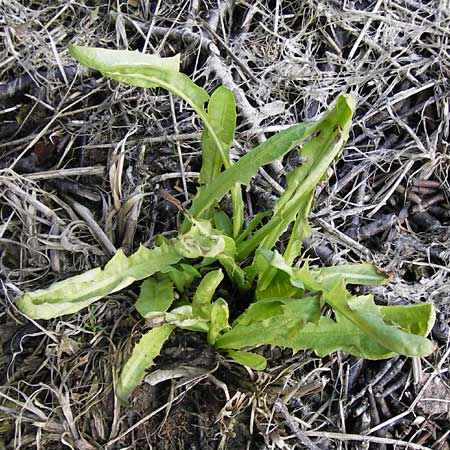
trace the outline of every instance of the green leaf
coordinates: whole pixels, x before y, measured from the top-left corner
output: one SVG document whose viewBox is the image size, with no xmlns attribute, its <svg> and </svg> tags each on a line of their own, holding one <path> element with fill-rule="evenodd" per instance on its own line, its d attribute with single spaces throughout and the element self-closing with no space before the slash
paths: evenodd
<svg viewBox="0 0 450 450">
<path fill-rule="evenodd" d="M 217 338 L 215 345 L 217 348 L 232 349 L 239 349 L 244 347 L 262 344 L 268 344 L 286 347 L 292 347 L 292 343 L 300 329 L 304 327 L 308 322 L 317 322 L 320 317 L 320 300 L 318 296 L 311 296 L 300 299 L 263 299 L 251 305 L 233 325 L 230 331 L 226 332 Z M 268 306 L 266 309 L 263 305 Z"/>
<path fill-rule="evenodd" d="M 191 265 L 181 263 L 171 267 L 167 272 L 167 274 L 175 285 L 179 293 L 181 293 L 188 287 L 193 283 L 194 279 L 198 278 L 201 276 L 197 269 Z"/>
<path fill-rule="evenodd" d="M 259 250 L 256 254 L 254 263 L 256 267 L 259 276 L 255 296 L 258 301 L 263 298 L 286 297 L 302 297 L 304 292 L 304 286 L 301 280 L 294 277 L 294 271 L 291 266 L 287 264 L 283 257 L 277 251 Z"/>
<path fill-rule="evenodd" d="M 158 277 L 152 277 L 148 278 L 142 283 L 140 293 L 137 301 L 135 305 L 136 308 L 143 318 L 147 318 L 152 316 L 156 312 L 165 312 L 172 304 L 174 300 L 174 294 L 172 280 L 167 276 L 162 276 Z"/>
<path fill-rule="evenodd" d="M 197 111 L 198 109 L 204 117 L 206 114 L 203 108 L 203 104 L 210 99 L 206 91 L 198 86 L 184 74 L 179 72 L 179 56 L 168 59 L 153 55 L 141 55 L 136 52 L 126 52 L 125 57 L 123 51 L 68 45 L 69 53 L 79 62 L 86 66 L 99 71 L 104 75 L 115 80 L 131 85 L 146 88 L 162 87 L 183 99 Z"/>
<path fill-rule="evenodd" d="M 127 53 L 123 60 L 119 59 L 124 55 L 119 51 L 108 50 L 70 45 L 69 51 L 73 57 L 81 63 L 91 68 L 98 70 L 104 75 L 121 82 L 140 87 L 147 88 L 161 87 L 181 98 L 192 107 L 202 120 L 207 130 L 207 145 L 214 143 L 215 151 L 219 154 L 223 165 L 227 168 L 231 166 L 231 162 L 225 149 L 231 132 L 233 117 L 232 107 L 234 103 L 231 92 L 224 88 L 220 88 L 213 103 L 211 114 L 207 114 L 203 107 L 204 103 L 209 100 L 209 96 L 205 90 L 195 84 L 189 77 L 179 72 L 179 60 L 162 62 L 163 58 L 155 57 L 146 59 L 131 52 L 132 56 Z M 238 186 L 231 186 L 231 192 L 233 204 L 234 221 L 233 225 L 236 235 L 241 231 L 243 216 L 242 206 L 243 208 L 242 194 Z M 226 97 L 226 119 L 219 120 L 220 112 L 220 105 Z M 143 60 L 143 65 L 137 64 L 141 59 Z M 216 125 L 222 126 L 216 132 Z M 213 121 L 209 120 L 211 115 Z"/>
<path fill-rule="evenodd" d="M 235 361 L 240 364 L 251 368 L 257 370 L 264 370 L 267 365 L 267 360 L 262 356 L 258 354 L 250 352 L 236 351 L 230 349 L 227 352 L 228 356 Z"/>
<path fill-rule="evenodd" d="M 114 50 L 91 47 L 86 47 L 69 44 L 68 47 L 69 53 L 78 61 L 87 66 L 95 69 L 101 72 L 106 72 L 113 67 L 118 65 L 130 67 L 144 67 L 148 66 L 153 67 L 160 67 L 178 72 L 180 67 L 180 54 L 170 57 L 163 58 L 155 54 L 144 54 L 138 51 Z"/>
<path fill-rule="evenodd" d="M 291 265 L 300 254 L 303 240 L 311 236 L 311 230 L 308 219 L 313 202 L 315 190 L 312 190 L 304 199 L 299 202 L 296 218 L 284 255 L 285 260 Z"/>
<path fill-rule="evenodd" d="M 225 250 L 224 254 L 220 255 L 218 259 L 220 263 L 225 269 L 229 278 L 234 282 L 240 291 L 244 291 L 250 289 L 247 276 L 243 269 L 237 264 L 235 260 L 236 248 L 234 240 L 231 238 L 225 237 Z"/>
<path fill-rule="evenodd" d="M 232 237 L 233 237 L 233 226 L 231 221 L 227 214 L 223 211 L 222 210 L 218 210 L 214 212 L 213 216 L 215 228 L 220 231 L 227 236 Z"/>
<path fill-rule="evenodd" d="M 303 349 L 313 349 L 321 357 L 336 351 L 342 351 L 363 358 L 375 360 L 388 358 L 394 356 L 395 352 L 374 340 L 370 335 L 338 313 L 336 313 L 336 322 L 328 317 L 321 317 L 319 324 L 309 323 L 301 329 L 292 343 L 292 348 L 296 351 Z M 429 332 L 435 319 L 434 307 L 428 303 L 422 305 L 394 306 L 379 306 L 379 311 L 384 320 L 388 323 L 395 324 L 405 331 L 425 337 Z"/>
<path fill-rule="evenodd" d="M 415 335 L 403 330 L 397 323 L 390 325 L 385 322 L 379 306 L 374 303 L 372 295 L 355 297 L 348 294 L 345 288 L 345 281 L 341 279 L 330 291 L 325 291 L 324 294 L 325 301 L 331 305 L 338 314 L 354 324 L 370 337 L 372 341 L 392 352 L 408 356 L 428 356 L 435 348 L 434 343 L 422 336 Z"/>
<path fill-rule="evenodd" d="M 259 168 L 281 157 L 297 146 L 301 142 L 316 131 L 317 126 L 317 122 L 307 122 L 293 126 L 286 130 L 280 132 L 263 143 L 259 145 L 245 155 L 235 164 L 220 174 L 207 186 L 202 189 L 194 199 L 190 211 L 193 217 L 197 218 L 201 218 L 211 207 L 222 199 L 232 187 L 238 184 L 248 185 L 252 177 L 258 172 Z"/>
<path fill-rule="evenodd" d="M 169 270 L 170 266 L 179 262 L 181 257 L 170 241 L 159 247 L 148 249 L 142 246 L 128 258 L 120 249 L 106 265 L 104 269 L 96 268 L 79 275 L 55 283 L 46 289 L 40 289 L 30 293 L 23 294 L 16 302 L 18 308 L 33 319 L 49 319 L 77 312 L 99 299 L 111 293 L 116 292 L 130 285 L 135 281 L 144 279 L 158 272 L 163 272 Z"/>
<path fill-rule="evenodd" d="M 380 311 L 384 321 L 391 324 L 395 324 L 407 332 L 422 336 L 427 336 L 431 331 L 434 325 L 436 317 L 435 309 L 433 304 L 416 304 L 414 305 L 380 306 Z"/>
<path fill-rule="evenodd" d="M 391 275 L 378 269 L 374 264 L 366 263 L 361 264 L 347 264 L 330 267 L 325 267 L 318 269 L 312 269 L 311 272 L 316 281 L 330 288 L 334 286 L 339 279 L 344 279 L 347 284 L 364 285 L 383 285 L 389 283 L 392 279 Z"/>
<path fill-rule="evenodd" d="M 228 324 L 229 315 L 229 311 L 227 302 L 224 299 L 220 298 L 212 304 L 210 315 L 210 322 L 207 339 L 210 345 L 214 345 L 217 338 L 222 330 L 229 328 L 229 322 Z"/>
<path fill-rule="evenodd" d="M 146 369 L 153 365 L 155 359 L 159 354 L 163 345 L 170 335 L 175 326 L 170 325 L 164 325 L 153 329 L 144 334 L 133 350 L 132 354 L 125 364 L 123 368 L 115 391 L 117 396 L 122 403 L 127 403 L 129 396 L 134 389 L 141 383 L 144 378 Z"/>
<path fill-rule="evenodd" d="M 210 317 L 211 305 L 211 301 L 217 288 L 223 279 L 223 274 L 220 269 L 214 271 L 208 272 L 201 281 L 194 295 L 192 303 L 192 312 L 194 318 L 199 317 L 207 319 Z"/>
<path fill-rule="evenodd" d="M 176 250 L 185 258 L 196 259 L 201 257 L 206 258 L 216 258 L 225 253 L 226 247 L 226 237 L 218 231 L 213 229 L 211 223 L 205 220 L 195 220 L 191 218 L 192 226 L 188 232 L 183 234 L 179 234 L 178 239 L 175 245 Z"/>
<path fill-rule="evenodd" d="M 199 179 L 200 183 L 207 185 L 213 181 L 219 174 L 223 165 L 227 168 L 232 165 L 229 156 L 229 150 L 233 140 L 236 124 L 236 106 L 234 97 L 232 92 L 223 86 L 221 86 L 214 91 L 208 104 L 208 111 L 207 116 L 208 124 L 205 128 L 202 135 L 202 165 Z M 244 207 L 242 197 L 242 193 L 238 184 L 230 188 L 231 190 L 233 213 L 232 236 L 237 236 L 241 231 L 244 219 Z M 211 130 L 214 130 L 215 135 L 213 135 Z"/>
<path fill-rule="evenodd" d="M 214 91 L 208 104 L 208 110 L 207 114 L 209 122 L 216 132 L 217 136 L 221 142 L 223 154 L 228 155 L 234 136 L 236 124 L 236 106 L 234 97 L 231 91 L 225 87 L 221 86 Z M 208 128 L 205 128 L 202 135 L 202 165 L 199 180 L 202 184 L 210 184 L 220 172 L 223 164 L 220 154 L 216 146 L 216 143 L 209 132 Z"/>
<path fill-rule="evenodd" d="M 362 330 L 349 321 L 337 314 L 335 321 L 328 317 L 322 316 L 317 324 L 313 323 L 308 323 L 301 329 L 298 332 L 291 342 L 291 347 L 294 351 L 312 349 L 320 358 L 337 351 L 341 351 L 358 357 L 376 360 L 392 357 L 396 354 L 376 342 Z"/>
<path fill-rule="evenodd" d="M 269 217 L 274 213 L 271 211 L 264 211 L 256 214 L 251 220 L 247 226 L 237 238 L 235 239 L 236 245 L 240 244 L 261 222 L 265 217 Z"/>
<path fill-rule="evenodd" d="M 326 175 L 328 168 L 341 151 L 348 137 L 353 113 L 355 106 L 355 99 L 351 96 L 339 96 L 333 109 L 326 112 L 316 124 L 317 135 L 303 146 L 300 153 L 307 161 L 295 170 L 288 179 L 288 187 L 277 202 L 272 220 L 262 228 L 270 229 L 270 222 L 281 219 L 278 225 L 269 231 L 258 248 L 271 249 L 288 226 L 296 219 L 300 210 L 301 219 L 297 226 L 303 223 L 311 205 L 312 193 L 318 184 Z M 288 261 L 292 262 L 295 257 L 293 242 L 288 248 Z M 299 234 L 303 234 L 306 232 L 296 229 L 292 239 L 296 239 Z"/>
</svg>

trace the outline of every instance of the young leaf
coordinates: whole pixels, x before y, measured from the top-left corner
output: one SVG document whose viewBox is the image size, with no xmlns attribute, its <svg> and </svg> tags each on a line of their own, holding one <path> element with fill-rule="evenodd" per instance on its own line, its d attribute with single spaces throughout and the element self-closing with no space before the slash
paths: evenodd
<svg viewBox="0 0 450 450">
<path fill-rule="evenodd" d="M 181 260 L 181 256 L 175 249 L 170 241 L 160 246 L 150 250 L 142 246 L 128 258 L 120 249 L 106 265 L 104 269 L 96 268 L 79 275 L 55 283 L 46 289 L 40 289 L 30 293 L 26 293 L 19 297 L 16 304 L 19 309 L 33 319 L 49 319 L 77 312 L 99 299 L 111 293 L 116 292 L 130 285 L 135 281 L 144 279 L 158 272 L 163 272 L 169 270 L 170 266 L 177 263 Z"/>
<path fill-rule="evenodd" d="M 221 210 L 218 210 L 214 212 L 213 217 L 215 228 L 220 231 L 227 236 L 232 237 L 233 237 L 233 226 L 231 221 L 229 217 L 225 212 Z"/>
<path fill-rule="evenodd" d="M 220 269 L 214 271 L 208 272 L 201 281 L 194 295 L 192 303 L 192 309 L 193 317 L 199 317 L 209 319 L 211 308 L 211 301 L 216 290 L 223 278 L 223 274 Z"/>
<path fill-rule="evenodd" d="M 156 312 L 166 312 L 174 300 L 173 283 L 167 275 L 165 276 L 147 278 L 142 284 L 139 296 L 135 306 L 143 318 L 151 317 Z"/>
<path fill-rule="evenodd" d="M 184 305 L 173 309 L 169 312 L 154 313 L 146 322 L 149 325 L 153 327 L 158 327 L 165 324 L 173 325 L 179 328 L 191 330 L 193 331 L 208 332 L 209 328 L 209 323 L 210 317 L 206 318 L 198 316 L 194 317 L 191 305 Z"/>
<path fill-rule="evenodd" d="M 232 92 L 223 86 L 221 86 L 214 91 L 208 104 L 207 118 L 210 126 L 205 127 L 202 136 L 202 165 L 199 179 L 200 183 L 207 185 L 213 181 L 219 174 L 223 165 L 227 167 L 231 166 L 231 161 L 229 157 L 229 150 L 231 146 L 234 135 L 236 124 L 236 106 L 234 97 Z M 244 209 L 241 190 L 239 185 L 234 185 L 231 190 L 233 213 L 233 235 L 237 236 L 241 231 L 244 219 Z M 215 132 L 215 137 L 211 133 L 211 127 Z M 227 158 L 227 163 L 222 159 Z"/>
<path fill-rule="evenodd" d="M 311 236 L 311 230 L 308 219 L 314 197 L 315 190 L 311 190 L 309 194 L 305 195 L 305 198 L 299 202 L 296 218 L 291 233 L 285 252 L 283 255 L 288 264 L 292 264 L 296 258 L 300 255 L 303 240 Z"/>
<path fill-rule="evenodd" d="M 264 211 L 258 213 L 254 216 L 246 227 L 239 236 L 235 239 L 236 245 L 240 244 L 261 222 L 265 217 L 269 217 L 274 213 L 271 211 Z"/>
<path fill-rule="evenodd" d="M 229 318 L 229 311 L 227 302 L 224 299 L 220 298 L 212 304 L 210 315 L 210 322 L 207 339 L 210 345 L 214 345 L 217 338 L 222 330 L 229 328 L 228 320 Z"/>
<path fill-rule="evenodd" d="M 293 268 L 289 266 L 281 255 L 277 251 L 259 250 L 256 254 L 254 262 L 259 276 L 255 294 L 256 299 L 280 297 L 294 297 L 298 298 L 303 296 L 304 290 L 303 282 L 293 276 L 294 272 Z"/>
<path fill-rule="evenodd" d="M 222 145 L 222 151 L 227 156 L 233 140 L 236 124 L 236 106 L 234 97 L 231 91 L 225 87 L 221 86 L 214 91 L 208 104 L 208 109 L 207 113 L 208 119 L 214 129 Z M 211 183 L 220 172 L 223 164 L 220 154 L 216 146 L 216 143 L 209 132 L 208 128 L 204 128 L 202 136 L 202 165 L 199 178 L 200 183 L 207 184 Z"/>
<path fill-rule="evenodd" d="M 123 368 L 115 391 L 117 396 L 122 403 L 127 403 L 129 395 L 142 381 L 145 375 L 146 369 L 153 365 L 154 360 L 159 354 L 163 345 L 170 335 L 175 326 L 172 325 L 165 325 L 153 329 L 144 334 L 133 350 L 132 354 L 125 364 Z"/>
<path fill-rule="evenodd" d="M 227 351 L 228 356 L 235 361 L 240 364 L 251 368 L 257 370 L 264 370 L 267 365 L 267 360 L 262 356 L 258 354 L 250 352 L 236 351 L 231 349 Z"/>
<path fill-rule="evenodd" d="M 201 257 L 206 258 L 216 258 L 226 252 L 226 241 L 228 238 L 216 230 L 213 229 L 210 222 L 205 220 L 195 220 L 191 218 L 192 226 L 188 232 L 183 234 L 179 234 L 177 241 L 174 246 L 179 253 L 184 257 L 190 259 L 196 259 Z"/>
</svg>

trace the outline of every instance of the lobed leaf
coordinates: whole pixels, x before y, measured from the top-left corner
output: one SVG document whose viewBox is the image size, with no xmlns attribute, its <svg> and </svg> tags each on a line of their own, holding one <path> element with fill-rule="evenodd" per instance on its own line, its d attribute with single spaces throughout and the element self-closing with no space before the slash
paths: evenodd
<svg viewBox="0 0 450 450">
<path fill-rule="evenodd" d="M 252 304 L 234 324 L 230 330 L 218 337 L 215 344 L 216 348 L 233 349 L 238 349 L 249 346 L 264 344 L 268 344 L 291 348 L 293 340 L 299 331 L 309 322 L 317 322 L 320 317 L 320 300 L 318 296 L 310 296 L 300 299 L 264 299 Z"/>
<path fill-rule="evenodd" d="M 385 343 L 385 345 L 375 340 L 366 332 L 337 312 L 335 321 L 328 317 L 321 317 L 317 324 L 311 323 L 306 324 L 299 332 L 292 343 L 292 348 L 296 351 L 303 349 L 312 349 L 321 357 L 336 351 L 343 351 L 358 357 L 375 360 L 388 358 L 394 356 L 395 352 Z M 434 322 L 434 307 L 428 303 L 422 305 L 394 306 L 378 306 L 380 314 L 385 322 L 394 324 L 402 330 L 422 336 L 427 336 Z M 433 349 L 429 340 L 425 354 Z M 422 352 L 407 352 L 412 356 L 420 356 Z M 427 340 L 422 337 L 422 342 Z"/>
<path fill-rule="evenodd" d="M 340 316 L 351 322 L 365 333 L 375 343 L 383 347 L 392 352 L 408 356 L 426 356 L 433 352 L 436 344 L 422 336 L 411 333 L 402 328 L 402 324 L 394 321 L 392 316 L 389 320 L 391 324 L 385 322 L 384 318 L 379 306 L 374 303 L 372 295 L 353 297 L 345 290 L 345 281 L 341 279 L 331 290 L 324 292 L 324 298 Z M 431 308 L 427 316 L 423 318 L 423 310 L 414 310 L 415 314 L 412 314 L 409 319 L 415 322 L 434 322 L 434 310 L 431 304 Z M 408 326 L 411 330 L 412 323 Z"/>
</svg>

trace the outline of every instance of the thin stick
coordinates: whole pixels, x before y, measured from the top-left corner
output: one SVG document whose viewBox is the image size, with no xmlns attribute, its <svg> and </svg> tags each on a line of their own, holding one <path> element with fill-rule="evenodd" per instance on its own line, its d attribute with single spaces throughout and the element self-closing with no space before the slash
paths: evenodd
<svg viewBox="0 0 450 450">
<path fill-rule="evenodd" d="M 71 168 L 65 169 L 53 170 L 38 172 L 30 174 L 21 174 L 20 177 L 21 178 L 32 181 L 47 179 L 56 179 L 75 176 L 102 176 L 105 172 L 105 166 L 91 166 L 89 167 Z M 4 175 L 0 172 L 0 177 L 12 178 L 12 175 Z"/>
<path fill-rule="evenodd" d="M 417 444 L 405 441 L 388 438 L 384 438 L 380 437 L 351 434 L 331 432 L 309 431 L 303 431 L 303 435 L 304 434 L 309 437 L 317 437 L 327 439 L 335 439 L 343 441 L 358 441 L 374 443 L 387 444 L 395 445 L 404 447 L 415 450 L 431 450 L 431 448 Z"/>
</svg>

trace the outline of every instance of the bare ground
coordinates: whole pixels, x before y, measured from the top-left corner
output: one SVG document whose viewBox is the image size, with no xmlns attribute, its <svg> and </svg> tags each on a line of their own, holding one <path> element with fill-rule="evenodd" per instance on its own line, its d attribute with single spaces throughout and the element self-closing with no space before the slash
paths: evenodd
<svg viewBox="0 0 450 450">
<path fill-rule="evenodd" d="M 449 355 L 450 205 L 449 171 L 450 15 L 448 2 L 407 0 L 351 1 L 300 0 L 220 1 L 130 1 L 126 2 L 0 0 L 0 272 L 1 276 L 0 449 L 273 449 L 448 449 L 450 430 Z M 168 55 L 181 53 L 183 70 L 210 91 L 221 83 L 233 89 L 239 106 L 239 123 L 234 150 L 236 157 L 287 125 L 319 115 L 339 93 L 350 92 L 357 96 L 358 106 L 353 131 L 345 151 L 317 193 L 313 217 L 314 237 L 307 242 L 305 253 L 317 263 L 372 261 L 396 275 L 393 284 L 372 290 L 380 303 L 396 304 L 434 302 L 439 316 L 432 337 L 440 347 L 431 357 L 415 361 L 401 357 L 374 363 L 337 353 L 323 360 L 308 352 L 293 353 L 276 348 L 261 349 L 269 359 L 269 368 L 260 374 L 235 366 L 210 350 L 196 333 L 176 333 L 156 365 L 171 378 L 153 386 L 146 382 L 134 394 L 130 408 L 120 407 L 114 400 L 113 385 L 121 365 L 143 328 L 132 306 L 137 293 L 134 288 L 99 301 L 88 310 L 56 320 L 32 322 L 13 306 L 17 295 L 102 264 L 120 247 L 132 252 L 141 242 L 151 246 L 155 234 L 176 229 L 176 208 L 157 193 L 162 190 L 187 203 L 193 195 L 200 165 L 199 122 L 188 107 L 165 92 L 126 87 L 78 67 L 65 50 L 68 42 L 109 48 L 138 49 Z M 298 163 L 293 154 L 285 161 L 262 170 L 246 195 L 248 214 L 270 208 L 284 184 L 283 172 Z"/>
</svg>

